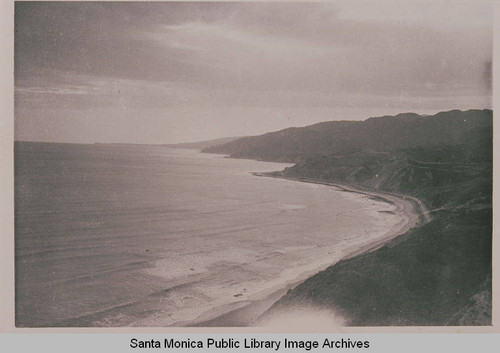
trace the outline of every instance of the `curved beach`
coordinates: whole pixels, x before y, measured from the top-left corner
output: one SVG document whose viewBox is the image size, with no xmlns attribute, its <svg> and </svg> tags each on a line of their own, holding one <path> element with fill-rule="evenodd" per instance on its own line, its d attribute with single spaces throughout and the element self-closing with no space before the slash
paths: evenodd
<svg viewBox="0 0 500 353">
<path fill-rule="evenodd" d="M 206 327 L 251 326 L 255 324 L 259 325 L 259 317 L 287 292 L 305 280 L 339 261 L 357 256 L 378 249 L 388 242 L 415 227 L 428 223 L 431 219 L 429 212 L 421 201 L 413 197 L 401 194 L 376 192 L 348 185 L 311 179 L 286 177 L 272 173 L 256 173 L 251 174 L 262 177 L 269 177 L 329 186 L 341 191 L 365 195 L 374 200 L 385 202 L 394 206 L 393 213 L 401 215 L 400 221 L 389 226 L 384 234 L 357 247 L 349 249 L 346 255 L 336 261 L 314 271 L 300 274 L 293 282 L 287 283 L 285 287 L 279 288 L 244 302 L 230 304 L 212 310 L 204 314 L 194 321 L 184 323 L 184 325 Z"/>
</svg>

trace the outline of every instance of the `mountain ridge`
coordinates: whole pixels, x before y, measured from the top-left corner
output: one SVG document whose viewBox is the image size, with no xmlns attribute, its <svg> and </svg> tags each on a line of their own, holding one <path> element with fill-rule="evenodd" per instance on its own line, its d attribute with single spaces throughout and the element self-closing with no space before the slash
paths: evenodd
<svg viewBox="0 0 500 353">
<path fill-rule="evenodd" d="M 222 144 L 206 148 L 201 151 L 208 153 L 219 153 L 226 154 L 234 158 L 247 158 L 260 160 L 297 163 L 303 161 L 317 153 L 333 154 L 338 153 L 346 153 L 363 150 L 384 151 L 406 148 L 435 143 L 455 144 L 470 130 L 474 128 L 492 125 L 492 110 L 484 110 L 471 110 L 465 111 L 453 110 L 446 112 L 441 112 L 431 116 L 423 116 L 413 113 L 404 113 L 393 116 L 388 116 L 369 118 L 363 121 L 330 121 L 299 128 L 293 127 L 257 136 L 246 137 Z"/>
</svg>

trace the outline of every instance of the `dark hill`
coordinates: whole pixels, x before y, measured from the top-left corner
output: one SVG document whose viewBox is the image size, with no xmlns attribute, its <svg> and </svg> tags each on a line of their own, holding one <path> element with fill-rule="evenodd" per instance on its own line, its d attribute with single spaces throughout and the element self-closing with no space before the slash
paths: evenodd
<svg viewBox="0 0 500 353">
<path fill-rule="evenodd" d="M 221 145 L 206 148 L 202 152 L 227 154 L 232 157 L 274 161 L 299 162 L 319 153 L 326 154 L 352 153 L 358 151 L 375 151 L 384 152 L 424 145 L 441 144 L 446 144 L 450 145 L 460 143 L 472 130 L 492 125 L 492 110 L 472 110 L 464 111 L 454 110 L 446 112 L 442 112 L 432 116 L 422 116 L 410 113 L 368 119 L 364 121 L 337 121 L 325 122 L 301 128 L 290 128 L 258 136 L 246 137 Z"/>
</svg>

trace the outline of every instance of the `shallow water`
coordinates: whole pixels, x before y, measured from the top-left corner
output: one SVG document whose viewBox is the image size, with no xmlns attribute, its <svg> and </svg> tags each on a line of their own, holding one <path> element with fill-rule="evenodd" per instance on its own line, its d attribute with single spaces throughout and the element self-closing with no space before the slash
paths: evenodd
<svg viewBox="0 0 500 353">
<path fill-rule="evenodd" d="M 242 305 L 332 263 L 362 244 L 385 233 L 390 225 L 400 221 L 400 215 L 383 212 L 393 210 L 395 206 L 357 194 L 342 192 L 332 187 L 254 176 L 249 173 L 284 169 L 284 164 L 231 159 L 216 155 L 202 154 L 194 150 L 172 149 L 160 146 L 51 144 L 18 142 L 15 147 L 15 191 L 16 325 L 21 326 L 154 326 L 183 325 L 216 308 Z"/>
</svg>

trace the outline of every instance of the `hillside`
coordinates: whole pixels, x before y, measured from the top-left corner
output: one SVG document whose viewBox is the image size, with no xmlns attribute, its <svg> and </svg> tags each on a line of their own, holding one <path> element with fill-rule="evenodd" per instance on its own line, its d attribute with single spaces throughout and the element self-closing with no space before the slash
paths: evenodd
<svg viewBox="0 0 500 353">
<path fill-rule="evenodd" d="M 432 116 L 422 116 L 410 113 L 368 119 L 364 121 L 337 121 L 325 122 L 301 128 L 290 128 L 258 136 L 241 138 L 228 143 L 206 148 L 203 152 L 227 154 L 236 158 L 246 158 L 271 161 L 298 162 L 303 161 L 319 153 L 324 155 L 365 151 L 383 152 L 425 145 L 438 144 L 455 144 L 462 140 L 471 130 L 492 125 L 492 110 L 470 110 L 464 112 L 457 110 L 447 112 L 442 112 Z"/>
<path fill-rule="evenodd" d="M 449 187 L 474 180 L 478 183 L 481 178 L 491 179 L 492 155 L 492 126 L 474 129 L 457 144 L 428 145 L 386 152 L 361 151 L 344 154 L 317 154 L 304 161 L 284 170 L 281 174 L 288 177 L 305 177 L 315 179 L 341 182 L 376 190 L 397 192 L 412 195 L 420 198 L 431 206 L 441 206 L 441 202 L 450 201 L 453 195 L 448 195 L 441 200 L 437 195 L 442 193 Z"/>
<path fill-rule="evenodd" d="M 342 261 L 317 274 L 289 292 L 266 313 L 265 317 L 284 309 L 305 304 L 331 309 L 345 318 L 347 325 L 375 326 L 408 325 L 491 325 L 492 203 L 492 126 L 470 129 L 453 143 L 432 144 L 383 152 L 360 151 L 343 154 L 318 154 L 281 172 L 274 173 L 275 176 L 312 179 L 344 183 L 370 189 L 403 193 L 422 199 L 431 211 L 432 221 L 395 239 L 376 251 Z"/>
</svg>

